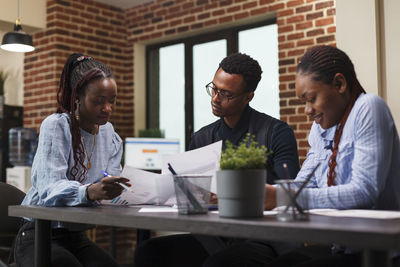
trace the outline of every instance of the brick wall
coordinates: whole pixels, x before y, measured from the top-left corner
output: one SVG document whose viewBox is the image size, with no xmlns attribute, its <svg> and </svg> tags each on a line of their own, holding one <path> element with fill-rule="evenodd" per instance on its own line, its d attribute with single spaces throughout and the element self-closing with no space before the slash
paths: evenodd
<svg viewBox="0 0 400 267">
<path fill-rule="evenodd" d="M 335 2 L 331 0 L 159 0 L 154 2 L 128 10 L 126 16 L 128 31 L 128 40 L 132 43 L 139 42 L 147 42 L 159 38 L 177 38 L 182 34 L 187 34 L 193 31 L 204 30 L 208 28 L 211 30 L 218 25 L 231 23 L 262 15 L 267 19 L 271 13 L 275 13 L 278 27 L 279 61 L 280 84 L 279 88 L 280 94 L 281 119 L 289 123 L 295 132 L 298 143 L 301 162 L 305 159 L 308 147 L 307 135 L 312 123 L 303 113 L 304 109 L 300 102 L 296 99 L 294 88 L 295 72 L 296 65 L 299 59 L 309 47 L 319 44 L 335 45 Z"/>
<path fill-rule="evenodd" d="M 275 14 L 278 27 L 281 119 L 287 121 L 294 130 L 298 141 L 300 158 L 304 160 L 308 147 L 306 138 L 312 122 L 303 114 L 304 108 L 296 98 L 294 88 L 295 68 L 299 58 L 308 47 L 318 44 L 326 44 L 335 45 L 335 1 L 329 0 L 160 0 L 124 11 L 88 0 L 47 0 L 47 25 L 46 29 L 33 35 L 36 51 L 26 54 L 24 70 L 24 127 L 33 127 L 38 129 L 42 120 L 56 110 L 56 93 L 62 68 L 68 55 L 73 52 L 82 52 L 102 61 L 111 67 L 117 80 L 118 88 L 117 107 L 111 120 L 121 137 L 132 136 L 134 127 L 133 114 L 133 43 L 138 42 L 150 42 L 164 37 L 177 38 L 181 35 L 200 30 L 211 30 L 216 26 L 235 22 L 252 17 Z M 132 261 L 134 242 L 133 230 L 117 229 L 118 243 L 117 258 L 120 263 L 128 263 Z M 107 228 L 100 229 L 96 233 L 97 242 L 106 249 L 108 248 Z"/>
<path fill-rule="evenodd" d="M 134 124 L 133 117 L 133 44 L 138 41 L 146 42 L 165 37 L 177 38 L 192 31 L 211 29 L 217 25 L 235 22 L 254 16 L 276 14 L 278 29 L 281 119 L 287 121 L 294 130 L 298 141 L 300 159 L 304 160 L 308 147 L 306 138 L 312 122 L 303 114 L 303 107 L 296 98 L 294 90 L 295 68 L 298 61 L 307 48 L 317 44 L 335 45 L 335 2 L 330 0 L 160 0 L 124 11 L 88 0 L 47 0 L 47 29 L 33 35 L 36 51 L 26 54 L 24 74 L 24 126 L 38 128 L 42 120 L 55 111 L 56 104 L 55 99 L 60 74 L 67 56 L 73 52 L 82 52 L 102 61 L 110 66 L 116 77 L 118 85 L 118 94 L 117 107 L 111 120 L 121 137 L 132 136 Z"/>
<path fill-rule="evenodd" d="M 123 137 L 133 135 L 133 53 L 126 40 L 126 29 L 123 11 L 106 5 L 83 0 L 74 1 L 70 0 L 48 0 L 47 5 L 47 25 L 46 29 L 33 35 L 34 44 L 36 48 L 34 52 L 26 54 L 24 68 L 24 123 L 25 127 L 39 128 L 42 120 L 56 110 L 56 94 L 62 69 L 69 54 L 76 52 L 87 54 L 107 64 L 112 70 L 118 84 L 118 95 L 116 107 L 111 120 L 119 134 Z"/>
</svg>

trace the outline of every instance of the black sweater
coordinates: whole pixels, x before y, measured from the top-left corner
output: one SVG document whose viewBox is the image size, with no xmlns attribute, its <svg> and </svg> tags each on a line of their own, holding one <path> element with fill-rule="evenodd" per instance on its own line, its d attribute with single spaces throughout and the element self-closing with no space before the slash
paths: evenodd
<svg viewBox="0 0 400 267">
<path fill-rule="evenodd" d="M 228 140 L 237 146 L 242 139 L 246 136 L 247 132 L 255 136 L 255 140 L 261 145 L 265 145 L 269 151 L 273 150 L 273 154 L 268 158 L 267 171 L 267 182 L 271 184 L 278 179 L 283 179 L 287 178 L 282 163 L 286 163 L 288 167 L 288 174 L 291 179 L 295 178 L 299 170 L 299 165 L 297 145 L 293 130 L 284 122 L 263 113 L 259 112 L 247 105 L 237 125 L 233 128 L 228 127 L 222 118 L 202 128 L 198 131 L 193 133 L 189 149 L 194 149 L 205 146 L 223 139 L 223 150 L 225 147 L 225 141 Z"/>
</svg>

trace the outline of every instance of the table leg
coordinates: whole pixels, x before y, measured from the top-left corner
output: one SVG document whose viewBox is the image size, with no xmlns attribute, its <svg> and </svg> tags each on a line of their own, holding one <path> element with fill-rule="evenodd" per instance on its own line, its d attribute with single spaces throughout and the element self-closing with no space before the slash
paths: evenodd
<svg viewBox="0 0 400 267">
<path fill-rule="evenodd" d="M 34 250 L 35 256 L 35 267 L 51 267 L 51 221 L 45 220 L 35 219 L 35 252 Z"/>
<path fill-rule="evenodd" d="M 364 249 L 362 253 L 362 266 L 365 267 L 373 267 L 377 266 L 384 267 L 391 267 L 392 265 L 392 260 L 390 256 L 390 252 L 388 251 L 380 251 L 374 250 Z"/>
<path fill-rule="evenodd" d="M 111 256 L 115 259 L 116 257 L 116 227 L 111 227 L 110 230 L 110 243 L 109 252 Z"/>
<path fill-rule="evenodd" d="M 136 246 L 140 245 L 142 242 L 148 239 L 150 239 L 151 235 L 151 231 L 150 230 L 138 229 L 137 228 L 136 245 Z"/>
</svg>

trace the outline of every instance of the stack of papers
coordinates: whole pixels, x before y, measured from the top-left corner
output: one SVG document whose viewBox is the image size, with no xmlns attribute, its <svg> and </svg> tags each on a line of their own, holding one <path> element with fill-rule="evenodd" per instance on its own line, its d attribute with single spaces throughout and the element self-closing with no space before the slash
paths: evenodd
<svg viewBox="0 0 400 267">
<path fill-rule="evenodd" d="M 108 205 L 140 205 L 144 204 L 165 205 L 172 205 L 176 204 L 173 177 L 168 168 L 168 162 L 172 165 L 174 169 L 179 175 L 188 174 L 212 175 L 211 192 L 216 193 L 216 172 L 219 168 L 219 163 L 222 145 L 222 140 L 204 147 L 175 155 L 163 155 L 163 165 L 161 174 L 145 171 L 129 166 L 125 166 L 121 174 L 122 177 L 128 178 L 133 192 L 124 190 L 121 195 L 111 200 L 104 200 L 100 203 Z"/>
</svg>

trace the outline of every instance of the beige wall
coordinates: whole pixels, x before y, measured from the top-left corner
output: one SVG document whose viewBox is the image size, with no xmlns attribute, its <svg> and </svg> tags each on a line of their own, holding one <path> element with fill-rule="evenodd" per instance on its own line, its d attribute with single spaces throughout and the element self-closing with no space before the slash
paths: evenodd
<svg viewBox="0 0 400 267">
<path fill-rule="evenodd" d="M 367 92 L 378 94 L 378 66 L 376 26 L 375 11 L 375 0 L 336 0 L 336 21 L 337 31 L 336 35 L 337 43 L 337 47 L 345 51 L 352 60 L 356 70 L 356 73 L 362 85 Z"/>
<path fill-rule="evenodd" d="M 46 24 L 46 0 L 20 0 L 20 17 L 22 25 L 24 31 L 30 33 L 45 28 Z M 7 32 L 13 29 L 12 27 L 14 24 L 17 17 L 18 11 L 18 0 L 0 0 L 0 30 Z"/>
<path fill-rule="evenodd" d="M 24 54 L 20 53 L 10 52 L 0 49 L 0 70 L 4 71 L 7 75 L 7 79 L 4 88 L 4 94 L 5 104 L 10 105 L 23 106 L 23 78 L 24 58 Z M 0 39 L 1 41 L 5 32 L 0 31 Z"/>
<path fill-rule="evenodd" d="M 146 129 L 146 68 L 146 48 L 145 44 L 135 43 L 134 46 L 134 65 L 136 66 L 134 69 L 134 82 L 135 86 L 134 95 L 134 115 L 135 131 L 134 136 L 139 136 L 139 129 Z"/>
<path fill-rule="evenodd" d="M 384 30 L 385 28 L 384 37 L 384 58 L 383 62 L 385 75 L 383 80 L 386 86 L 386 99 L 396 123 L 398 130 L 400 126 L 400 78 L 399 80 L 400 72 L 400 0 L 385 0 L 383 9 L 384 17 Z"/>
<path fill-rule="evenodd" d="M 400 46 L 400 0 L 336 0 L 336 12 L 337 30 L 336 34 L 337 42 L 337 46 L 346 52 L 353 61 L 359 80 L 368 93 L 374 93 L 379 95 L 385 99 L 391 109 L 396 125 L 400 125 L 400 90 L 399 72 L 400 52 L 398 49 Z"/>
<path fill-rule="evenodd" d="M 10 52 L 0 49 L 0 69 L 6 72 L 8 76 L 5 85 L 5 90 L 4 94 L 5 98 L 5 104 L 23 106 L 23 78 L 24 54 L 20 53 Z M 22 23 L 23 31 L 30 33 L 32 33 L 46 26 L 46 0 L 20 0 L 20 18 Z M 17 6 L 18 0 L 0 0 L 0 41 L 5 33 L 13 30 L 13 26 L 17 17 Z"/>
</svg>

